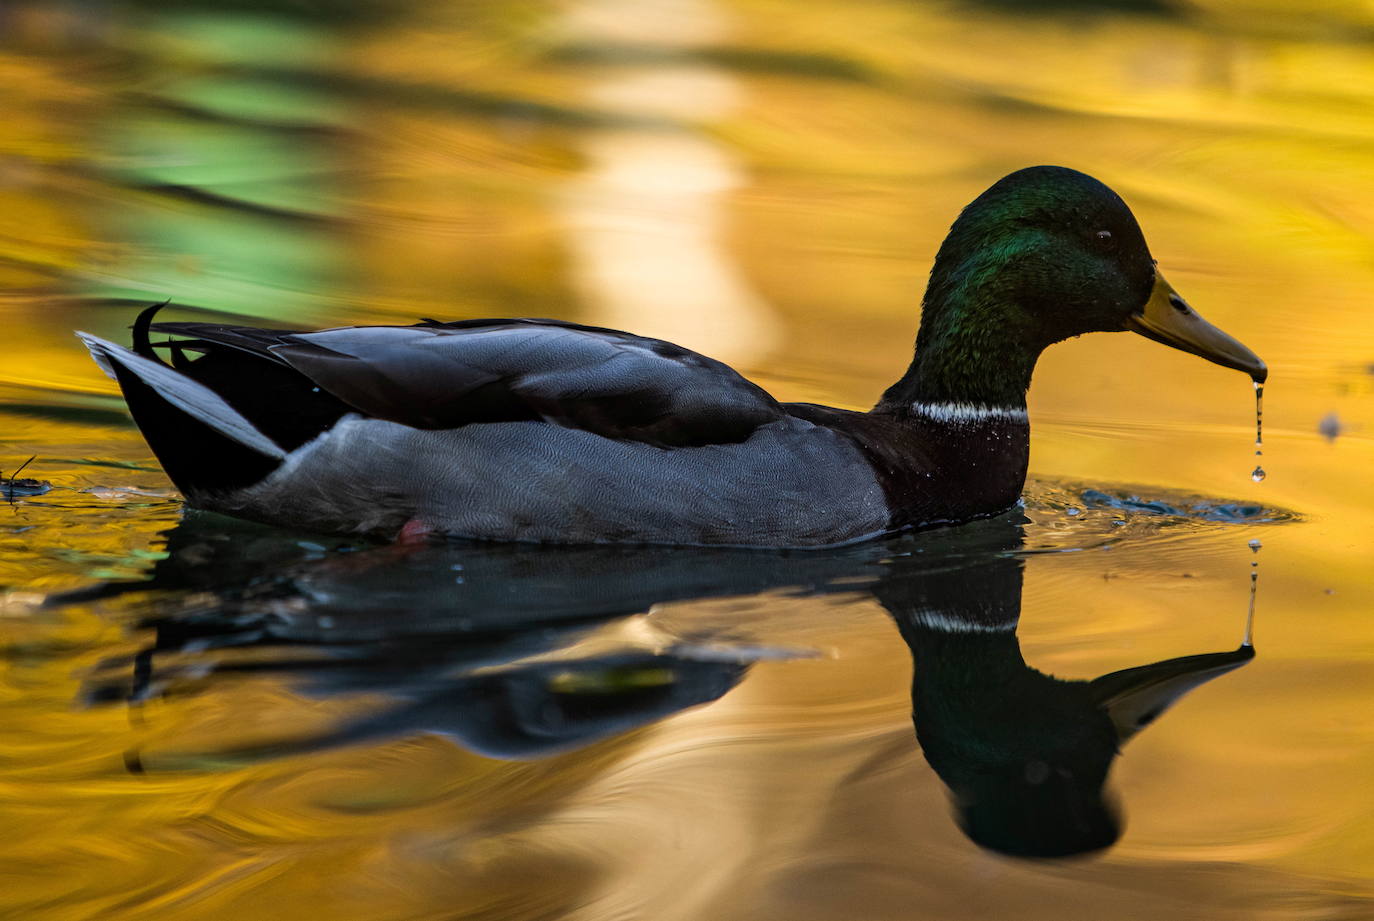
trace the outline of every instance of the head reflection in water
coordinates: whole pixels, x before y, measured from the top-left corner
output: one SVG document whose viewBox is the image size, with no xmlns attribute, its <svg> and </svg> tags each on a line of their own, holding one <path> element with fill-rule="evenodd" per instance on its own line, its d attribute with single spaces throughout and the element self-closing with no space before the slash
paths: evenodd
<svg viewBox="0 0 1374 921">
<path fill-rule="evenodd" d="M 166 590 L 169 615 L 149 619 L 156 640 L 132 661 L 108 662 L 87 687 L 91 700 L 136 702 L 160 693 L 207 693 L 224 676 L 219 694 L 235 694 L 234 674 L 278 675 L 302 698 L 368 694 L 371 702 L 335 725 L 286 739 L 240 741 L 232 751 L 138 751 L 128 758 L 131 769 L 149 771 L 284 758 L 405 736 L 438 733 L 469 750 L 497 759 L 535 759 L 565 753 L 718 699 L 744 679 L 757 652 L 721 657 L 707 646 L 624 647 L 580 652 L 578 644 L 596 624 L 664 602 L 749 594 L 787 587 L 795 593 L 850 593 L 863 584 L 890 614 L 912 654 L 912 717 L 924 756 L 951 792 L 960 826 L 980 846 L 1008 855 L 1054 857 L 1097 851 L 1116 842 L 1123 826 L 1104 789 L 1108 771 L 1121 746 L 1184 693 L 1252 658 L 1252 648 L 1166 660 L 1084 681 L 1061 680 L 1037 671 L 1022 659 L 1016 632 L 1022 602 L 1021 526 L 1010 516 L 944 531 L 824 553 L 788 554 L 720 549 L 471 545 L 387 547 L 265 566 L 283 552 L 281 539 L 254 526 L 220 520 L 207 528 L 188 520 L 169 537 L 168 552 L 147 583 L 106 587 L 101 595 L 129 588 Z M 188 615 L 177 592 L 199 601 Z"/>
<path fill-rule="evenodd" d="M 1108 674 L 1091 681 L 1062 680 L 1035 670 L 1024 662 L 1016 634 L 1021 603 L 1022 561 L 1014 556 L 985 554 L 952 561 L 948 568 L 903 573 L 897 568 L 873 590 L 894 619 L 913 657 L 912 710 L 917 736 L 927 761 L 951 791 L 961 828 L 978 845 L 1004 854 L 1028 857 L 1060 857 L 1100 850 L 1114 844 L 1121 832 L 1121 818 L 1105 789 L 1108 770 L 1123 744 L 1187 691 L 1250 660 L 1255 653 L 1248 644 L 1232 652 L 1189 656 Z M 1007 550 L 1020 546 L 1019 528 L 1008 540 Z"/>
</svg>

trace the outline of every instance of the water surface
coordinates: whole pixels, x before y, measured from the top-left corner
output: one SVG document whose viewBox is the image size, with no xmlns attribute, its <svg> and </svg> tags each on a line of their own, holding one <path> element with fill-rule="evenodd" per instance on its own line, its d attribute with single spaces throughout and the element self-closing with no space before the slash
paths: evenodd
<svg viewBox="0 0 1374 921">
<path fill-rule="evenodd" d="M 1374 918 L 1374 734 L 1371 730 L 1374 363 L 1370 11 L 1334 2 L 1291 17 L 1249 0 L 1126 4 L 521 1 L 459 4 L 13 5 L 0 12 L 0 310 L 8 334 L 0 370 L 0 474 L 34 456 L 0 506 L 1 913 L 29 919 L 392 918 Z M 907 364 L 928 263 L 957 210 L 1002 173 L 1042 161 L 1085 169 L 1122 192 L 1179 292 L 1269 361 L 1262 484 L 1253 482 L 1254 393 L 1243 376 L 1131 336 L 1090 335 L 1049 350 L 1031 390 L 1032 472 L 1024 508 L 987 522 L 821 554 L 481 546 L 381 547 L 188 514 L 71 329 L 122 340 L 138 304 L 172 298 L 171 313 L 300 325 L 499 315 L 549 316 L 636 329 L 727 359 L 782 398 L 865 408 Z M 1259 563 L 1252 647 L 1244 647 L 1252 561 Z"/>
</svg>

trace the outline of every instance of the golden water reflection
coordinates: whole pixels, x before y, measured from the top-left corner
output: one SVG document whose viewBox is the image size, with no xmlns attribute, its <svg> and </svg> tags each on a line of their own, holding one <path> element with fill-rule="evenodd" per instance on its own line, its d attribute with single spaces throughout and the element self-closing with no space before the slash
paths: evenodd
<svg viewBox="0 0 1374 921">
<path fill-rule="evenodd" d="M 0 42 L 0 317 L 8 334 L 0 370 L 0 470 L 52 483 L 53 491 L 0 504 L 0 703 L 7 731 L 0 767 L 0 907 L 28 918 L 282 918 L 319 910 L 356 918 L 1310 917 L 1371 915 L 1374 811 L 1364 793 L 1374 762 L 1370 633 L 1374 363 L 1371 16 L 1367 5 L 1332 2 L 1292 9 L 1251 0 L 1132 4 L 1145 12 L 1056 5 L 721 0 L 641 5 L 673 27 L 623 21 L 621 4 L 510 3 L 322 5 L 274 12 L 26 4 L 5 9 Z M 582 659 L 629 647 L 658 656 L 675 637 L 734 650 L 748 671 L 713 699 L 530 761 L 480 756 L 423 721 L 397 734 L 283 754 L 271 745 L 320 737 L 415 691 L 378 685 L 320 694 L 278 669 L 204 670 L 204 650 L 171 660 L 171 681 L 137 705 L 84 705 L 94 681 L 154 641 L 147 615 L 222 615 L 233 584 L 141 585 L 167 556 L 181 510 L 110 388 L 69 334 L 74 327 L 121 340 L 137 299 L 305 325 L 423 316 L 542 315 L 678 331 L 706 353 L 732 357 L 780 397 L 865 407 L 907 363 L 928 261 L 957 210 L 1000 174 L 1039 161 L 1084 168 L 1123 193 L 1179 291 L 1269 361 L 1264 484 L 1251 484 L 1252 397 L 1244 377 L 1132 337 L 1095 335 L 1054 347 L 1042 361 L 1030 399 L 1035 431 L 1018 641 L 1030 667 L 1077 680 L 1237 644 L 1245 610 L 1251 538 L 1262 539 L 1256 661 L 1191 694 L 1133 742 L 1112 771 L 1127 820 L 1119 842 L 1093 861 L 1048 865 L 1007 861 L 974 847 L 950 819 L 946 790 L 913 742 L 910 655 L 886 610 L 859 589 L 819 594 L 766 585 L 674 597 L 568 639 Z M 1159 522 L 1146 515 L 1085 509 L 1083 488 L 1131 482 L 1141 496 L 1220 496 L 1300 513 L 1288 524 Z M 664 244 L 644 258 L 581 229 L 584 215 L 633 215 L 639 207 Z M 253 574 L 271 573 L 288 547 L 332 565 L 332 548 L 298 536 L 254 545 Z M 135 591 L 45 609 L 46 595 L 133 579 Z M 736 305 L 714 326 L 690 304 L 705 291 Z M 685 72 L 710 81 L 669 100 L 657 78 Z M 620 169 L 645 169 L 652 196 L 628 196 Z M 270 592 L 248 600 L 284 617 L 300 612 Z M 551 564 L 537 557 L 510 584 L 530 586 Z M 652 84 L 648 109 L 614 90 Z M 1334 412 L 1340 434 L 1328 443 L 1317 425 Z"/>
</svg>

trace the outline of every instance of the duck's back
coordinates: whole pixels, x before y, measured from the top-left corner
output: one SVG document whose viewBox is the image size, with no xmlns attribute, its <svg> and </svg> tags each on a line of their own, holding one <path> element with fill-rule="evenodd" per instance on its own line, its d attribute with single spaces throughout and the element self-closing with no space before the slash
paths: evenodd
<svg viewBox="0 0 1374 921">
<path fill-rule="evenodd" d="M 456 536 L 511 540 L 814 546 L 846 542 L 883 532 L 891 520 L 882 486 L 851 437 L 791 414 L 772 397 L 719 362 L 659 340 L 555 321 L 501 320 L 289 332 L 203 324 L 150 324 L 146 314 L 136 326 L 135 352 L 86 336 L 98 361 L 120 381 L 136 420 L 167 470 L 193 505 L 276 523 L 322 530 L 393 534 L 409 521 Z M 190 337 L 170 346 L 171 367 L 155 356 L 149 330 Z"/>
</svg>

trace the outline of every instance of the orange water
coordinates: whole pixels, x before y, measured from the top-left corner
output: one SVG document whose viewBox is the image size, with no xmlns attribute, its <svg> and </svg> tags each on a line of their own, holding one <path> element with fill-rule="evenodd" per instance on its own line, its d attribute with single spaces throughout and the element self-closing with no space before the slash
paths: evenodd
<svg viewBox="0 0 1374 921">
<path fill-rule="evenodd" d="M 281 13 L 21 5 L 0 24 L 0 317 L 0 470 L 54 485 L 0 508 L 0 711 L 7 737 L 0 759 L 0 913 L 28 919 L 389 918 L 1374 918 L 1374 732 L 1370 731 L 1374 428 L 1374 262 L 1374 114 L 1368 8 L 1336 1 L 1294 12 L 1256 0 L 1094 11 L 1071 4 L 786 3 L 774 0 L 535 2 L 325 5 Z M 555 316 L 664 336 L 730 361 L 782 398 L 866 407 L 906 364 L 929 260 L 958 209 L 1002 173 L 1042 161 L 1082 168 L 1117 188 L 1138 215 L 1155 256 L 1190 303 L 1255 350 L 1271 367 L 1267 480 L 1247 477 L 1249 406 L 1243 376 L 1129 335 L 1090 335 L 1049 350 L 1031 392 L 1033 484 L 1014 552 L 1025 562 L 1018 637 L 1031 667 L 1068 679 L 1237 646 L 1244 635 L 1255 538 L 1265 545 L 1254 615 L 1256 660 L 1195 690 L 1125 747 L 1111 778 L 1127 822 L 1114 848 L 1075 862 L 1018 862 L 976 847 L 959 829 L 911 730 L 911 656 L 868 584 L 926 557 L 997 560 L 1007 552 L 939 537 L 825 565 L 673 557 L 451 556 L 397 585 L 386 561 L 315 538 L 181 524 L 182 506 L 71 330 L 123 339 L 135 302 L 157 301 L 305 327 L 406 317 Z M 472 740 L 473 681 L 490 674 L 534 674 L 559 700 L 608 699 L 638 718 L 536 758 Z M 1093 502 L 1091 490 L 1185 506 L 1197 496 L 1294 512 L 1287 522 L 1209 521 Z M 531 617 L 558 620 L 505 645 L 466 642 L 483 617 Z M 329 631 L 358 630 L 352 664 L 326 666 Z M 316 632 L 276 644 L 244 639 L 264 623 Z M 391 729 L 324 745 L 331 732 L 375 717 Z M 56 593 L 114 585 L 133 589 L 45 605 Z M 706 699 L 675 710 L 662 701 L 699 683 Z M 1317 423 L 1332 413 L 1341 435 L 1323 441 Z"/>
</svg>

